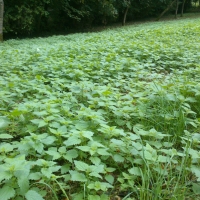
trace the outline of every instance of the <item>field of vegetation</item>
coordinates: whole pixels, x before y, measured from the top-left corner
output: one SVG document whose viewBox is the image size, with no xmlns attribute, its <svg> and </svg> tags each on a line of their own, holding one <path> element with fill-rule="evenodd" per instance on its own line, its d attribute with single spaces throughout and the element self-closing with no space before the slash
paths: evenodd
<svg viewBox="0 0 200 200">
<path fill-rule="evenodd" d="M 200 18 L 165 22 L 149 23 L 110 30 L 97 33 L 88 33 L 23 40 L 8 40 L 0 45 L 0 173 L 0 200 L 7 200 L 110 200 L 167 200 L 200 199 Z"/>
</svg>

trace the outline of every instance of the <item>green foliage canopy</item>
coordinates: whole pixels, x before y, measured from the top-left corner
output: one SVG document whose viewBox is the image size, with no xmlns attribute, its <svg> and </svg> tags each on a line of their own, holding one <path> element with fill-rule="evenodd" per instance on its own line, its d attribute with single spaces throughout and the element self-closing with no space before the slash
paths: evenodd
<svg viewBox="0 0 200 200">
<path fill-rule="evenodd" d="M 78 1 L 64 0 L 21 0 L 17 1 L 13 0 L 6 0 L 5 3 L 4 30 L 5 34 L 22 35 L 27 35 L 39 33 L 42 31 L 52 32 L 59 31 L 64 31 L 68 30 L 72 28 L 81 29 L 92 26 L 93 25 L 102 24 L 106 25 L 107 23 L 114 22 L 118 22 L 122 20 L 126 7 L 129 6 L 129 11 L 127 16 L 129 20 L 134 20 L 140 18 L 155 16 L 158 16 L 160 12 L 164 10 L 171 0 L 148 0 L 150 1 L 142 0 L 132 0 L 128 1 L 124 0 L 82 0 Z M 186 1 L 190 4 L 191 2 L 191 0 Z"/>
</svg>

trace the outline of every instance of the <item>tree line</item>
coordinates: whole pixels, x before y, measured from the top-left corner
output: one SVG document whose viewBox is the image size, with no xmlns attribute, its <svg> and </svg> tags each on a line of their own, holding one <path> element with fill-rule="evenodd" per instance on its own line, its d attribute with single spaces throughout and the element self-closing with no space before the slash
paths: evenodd
<svg viewBox="0 0 200 200">
<path fill-rule="evenodd" d="M 182 12 L 190 7 L 193 1 L 191 0 L 16 0 L 6 0 L 4 3 L 4 16 L 3 20 L 4 28 L 3 30 L 4 34 L 10 34 L 18 36 L 25 35 L 38 34 L 42 32 L 61 31 L 65 31 L 71 29 L 84 29 L 96 25 L 106 25 L 113 22 L 120 22 L 125 26 L 126 21 L 151 17 L 158 17 L 158 19 L 169 10 L 176 12 L 174 13 Z"/>
</svg>

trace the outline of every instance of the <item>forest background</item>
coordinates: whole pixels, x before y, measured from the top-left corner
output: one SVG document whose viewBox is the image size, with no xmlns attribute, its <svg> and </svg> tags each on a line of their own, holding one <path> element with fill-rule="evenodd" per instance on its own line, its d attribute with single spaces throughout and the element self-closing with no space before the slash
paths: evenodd
<svg viewBox="0 0 200 200">
<path fill-rule="evenodd" d="M 161 17 L 162 13 L 167 11 L 173 13 L 176 15 L 192 9 L 192 7 L 198 9 L 200 4 L 199 0 L 17 0 L 19 1 L 11 0 L 6 0 L 4 3 L 4 17 L 3 21 L 4 26 L 3 30 L 5 38 L 11 38 L 31 36 L 40 36 L 48 34 L 77 32 L 91 29 L 93 27 L 101 25 L 105 26 L 114 23 L 121 23 L 125 26 L 126 21 L 132 21 L 144 19 L 155 18 L 155 19 Z"/>
</svg>

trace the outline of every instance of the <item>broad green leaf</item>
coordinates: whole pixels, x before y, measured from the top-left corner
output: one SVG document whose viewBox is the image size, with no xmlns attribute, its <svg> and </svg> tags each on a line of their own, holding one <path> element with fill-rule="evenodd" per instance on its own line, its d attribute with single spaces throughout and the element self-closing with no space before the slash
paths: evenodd
<svg viewBox="0 0 200 200">
<path fill-rule="evenodd" d="M 89 171 L 97 173 L 105 173 L 105 166 L 101 164 L 102 165 L 90 165 L 88 169 L 88 171 Z"/>
<path fill-rule="evenodd" d="M 96 181 L 96 182 L 91 183 L 87 186 L 89 189 L 93 189 L 97 191 L 102 190 L 102 191 L 106 191 L 108 188 L 112 188 L 113 186 L 108 183 L 104 182 L 100 182 Z"/>
<path fill-rule="evenodd" d="M 130 174 L 136 175 L 137 176 L 141 176 L 141 171 L 139 167 L 132 167 L 132 168 L 128 170 Z"/>
<path fill-rule="evenodd" d="M 39 128 L 42 127 L 46 126 L 48 123 L 46 121 L 42 120 L 41 120 L 38 125 Z"/>
<path fill-rule="evenodd" d="M 106 167 L 105 170 L 107 172 L 113 172 L 117 169 L 116 168 Z"/>
<path fill-rule="evenodd" d="M 92 172 L 88 174 L 91 176 L 96 177 L 102 179 L 102 176 L 97 172 Z"/>
<path fill-rule="evenodd" d="M 120 119 L 116 119 L 115 121 L 119 126 L 123 126 L 126 122 L 126 121 Z M 129 124 L 128 123 L 128 125 L 129 125 Z"/>
<path fill-rule="evenodd" d="M 44 146 L 42 143 L 36 142 L 33 146 L 33 147 L 38 153 L 42 153 Z"/>
<path fill-rule="evenodd" d="M 25 194 L 26 200 L 37 200 L 35 199 L 40 200 L 44 200 L 42 196 L 40 194 L 33 190 L 30 190 Z"/>
<path fill-rule="evenodd" d="M 100 197 L 100 200 L 110 200 L 110 197 L 108 195 L 104 194 L 103 193 Z"/>
<path fill-rule="evenodd" d="M 18 179 L 18 183 L 20 190 L 22 193 L 23 194 L 24 194 L 28 191 L 29 187 L 29 181 L 27 177 L 21 177 L 19 178 Z"/>
<path fill-rule="evenodd" d="M 165 142 L 162 144 L 166 147 L 172 147 L 173 145 L 174 144 L 169 142 Z"/>
<path fill-rule="evenodd" d="M 94 133 L 90 131 L 82 131 L 82 136 L 89 139 L 89 140 L 93 140 L 93 139 L 92 137 Z"/>
<path fill-rule="evenodd" d="M 194 127 L 197 128 L 198 125 L 194 122 L 193 123 L 192 121 L 188 123 L 190 124 Z"/>
<path fill-rule="evenodd" d="M 127 122 L 126 125 L 130 131 L 131 129 L 132 131 L 132 126 L 130 122 Z"/>
<path fill-rule="evenodd" d="M 122 155 L 116 154 L 113 156 L 114 161 L 117 162 L 124 162 L 125 158 L 124 160 L 124 157 L 120 156 Z"/>
<path fill-rule="evenodd" d="M 67 139 L 64 143 L 66 146 L 66 147 L 79 144 L 81 143 L 81 141 L 78 137 L 74 136 L 73 136 L 69 138 L 68 137 L 68 141 Z"/>
<path fill-rule="evenodd" d="M 50 128 L 49 127 L 50 132 L 54 134 L 58 133 L 57 132 L 57 130 Z"/>
<path fill-rule="evenodd" d="M 48 114 L 46 111 L 41 111 L 39 112 L 35 111 L 37 112 L 33 112 L 33 114 L 39 117 L 40 117 L 44 116 Z"/>
<path fill-rule="evenodd" d="M 144 136 L 148 135 L 148 131 L 146 131 L 137 127 L 134 127 L 133 129 L 136 134 L 139 135 Z"/>
<path fill-rule="evenodd" d="M 160 149 L 162 147 L 162 143 L 159 141 L 148 141 L 149 144 L 157 148 L 158 149 Z"/>
<path fill-rule="evenodd" d="M 34 172 L 36 173 L 30 173 L 29 178 L 31 180 L 40 180 L 40 179 L 42 176 L 43 175 L 39 172 Z"/>
<path fill-rule="evenodd" d="M 72 160 L 78 157 L 78 152 L 74 149 L 67 151 L 63 156 L 64 158 L 71 162 L 72 162 Z"/>
<path fill-rule="evenodd" d="M 56 122 L 52 122 L 48 125 L 51 127 L 59 129 L 58 128 L 60 127 L 60 123 Z M 54 131 L 52 132 L 53 134 L 55 130 L 56 133 L 56 130 L 52 129 Z M 51 131 L 50 127 L 49 130 Z"/>
<path fill-rule="evenodd" d="M 153 158 L 153 156 L 151 152 L 145 150 L 144 153 L 144 158 L 151 161 L 156 161 L 156 158 Z"/>
<path fill-rule="evenodd" d="M 53 161 L 48 161 L 43 159 L 39 159 L 34 163 L 39 166 L 50 167 L 55 165 L 57 163 Z"/>
<path fill-rule="evenodd" d="M 79 130 L 83 130 L 87 129 L 87 128 L 89 125 L 89 123 L 85 121 L 78 121 L 75 125 L 75 127 Z"/>
<path fill-rule="evenodd" d="M 90 151 L 90 147 L 86 146 L 77 146 L 76 148 L 80 149 L 81 151 L 88 152 Z"/>
<path fill-rule="evenodd" d="M 93 199 L 97 200 L 101 200 L 101 197 L 97 195 L 89 195 L 88 198 L 88 200 L 95 200 Z"/>
<path fill-rule="evenodd" d="M 112 139 L 111 138 L 111 142 L 115 144 L 115 145 L 120 147 L 120 146 L 124 145 L 123 146 L 125 145 L 123 141 L 122 140 Z"/>
<path fill-rule="evenodd" d="M 84 174 L 82 173 L 80 173 L 76 171 L 71 171 L 70 169 L 69 173 L 71 174 L 71 181 L 86 182 L 87 180 Z"/>
<path fill-rule="evenodd" d="M 34 119 L 32 120 L 31 121 L 31 122 L 37 125 L 38 125 L 39 129 L 41 127 L 47 126 L 45 125 L 49 124 L 42 119 Z"/>
<path fill-rule="evenodd" d="M 3 129 L 7 128 L 8 127 L 10 122 L 9 121 L 6 117 L 2 116 L 0 116 L 0 130 Z"/>
<path fill-rule="evenodd" d="M 42 143 L 46 145 L 49 145 L 55 142 L 53 141 L 56 141 L 56 138 L 53 136 L 49 136 L 45 138 L 42 140 Z"/>
<path fill-rule="evenodd" d="M 61 147 L 57 150 L 61 153 L 62 156 L 65 152 L 66 154 L 67 149 L 66 151 L 66 147 Z"/>
<path fill-rule="evenodd" d="M 197 181 L 200 181 L 200 167 L 193 165 L 191 167 L 191 171 L 196 175 L 197 179 Z"/>
<path fill-rule="evenodd" d="M 53 171 L 49 168 L 42 168 L 41 170 L 42 174 L 48 178 L 51 178 Z"/>
<path fill-rule="evenodd" d="M 163 175 L 166 176 L 168 175 L 168 173 L 167 169 L 164 168 L 160 165 L 158 165 L 154 167 L 153 170 L 157 172 L 159 174 L 163 176 Z"/>
<path fill-rule="evenodd" d="M 95 183 L 91 183 L 87 186 L 90 190 L 91 189 L 97 190 L 95 191 L 101 190 L 101 183 L 99 182 L 93 182 Z"/>
<path fill-rule="evenodd" d="M 198 195 L 200 194 L 200 184 L 198 183 L 193 183 L 192 185 L 192 189 L 195 194 Z"/>
<path fill-rule="evenodd" d="M 143 147 L 141 143 L 137 142 L 132 142 L 132 146 L 137 150 L 141 150 Z"/>
<path fill-rule="evenodd" d="M 79 193 L 74 195 L 73 196 L 73 200 L 84 200 L 84 193 Z"/>
<path fill-rule="evenodd" d="M 79 161 L 75 160 L 74 163 L 77 169 L 81 171 L 87 171 L 87 170 L 89 167 L 89 165 L 81 161 Z"/>
<path fill-rule="evenodd" d="M 30 124 L 32 125 L 28 124 L 26 127 L 27 128 L 27 132 L 34 132 L 39 128 L 37 126 Z"/>
<path fill-rule="evenodd" d="M 11 198 L 15 196 L 15 190 L 9 186 L 5 185 L 0 189 L 0 196 L 1 200 L 9 200 Z"/>
<path fill-rule="evenodd" d="M 14 146 L 8 143 L 1 143 L 0 146 L 0 152 L 2 153 L 6 152 L 5 153 L 13 151 L 14 147 Z"/>
<path fill-rule="evenodd" d="M 133 178 L 133 176 L 124 172 L 122 172 L 123 177 L 128 180 L 132 180 Z"/>
<path fill-rule="evenodd" d="M 132 134 L 129 136 L 133 142 L 134 141 L 140 139 L 140 136 L 139 136 L 135 134 L 130 133 Z"/>
<path fill-rule="evenodd" d="M 150 129 L 148 135 L 154 137 L 158 139 L 162 139 L 164 137 L 164 133 L 163 135 L 162 133 L 157 131 L 153 128 L 154 129 Z"/>
<path fill-rule="evenodd" d="M 66 126 L 62 126 L 60 127 L 59 127 L 57 131 L 63 134 L 67 134 L 67 130 Z"/>
<path fill-rule="evenodd" d="M 111 154 L 109 153 L 108 153 L 106 149 L 100 148 L 97 150 L 97 152 L 99 155 L 103 155 L 106 156 Z"/>
<path fill-rule="evenodd" d="M 107 174 L 105 177 L 105 180 L 109 182 L 111 184 L 115 183 L 114 182 L 114 178 L 111 174 Z"/>
<path fill-rule="evenodd" d="M 101 162 L 101 160 L 97 157 L 90 157 L 90 161 L 95 165 L 99 165 Z"/>
<path fill-rule="evenodd" d="M 147 142 L 146 146 L 146 150 L 150 151 L 148 152 L 153 152 L 154 150 Z"/>
<path fill-rule="evenodd" d="M 13 175 L 12 172 L 8 171 L 7 169 L 2 167 L 1 165 L 0 167 L 0 182 L 5 179 L 6 180 L 7 180 L 11 179 Z"/>
<path fill-rule="evenodd" d="M 4 134 L 0 133 L 0 139 L 9 139 L 13 138 L 13 136 L 9 134 Z"/>
<path fill-rule="evenodd" d="M 158 158 L 158 162 L 165 163 L 170 161 L 170 158 L 166 156 L 159 155 Z"/>
<path fill-rule="evenodd" d="M 62 167 L 57 165 L 56 166 L 52 166 L 48 168 L 53 172 L 58 172 L 58 170 Z"/>
<path fill-rule="evenodd" d="M 59 152 L 57 152 L 57 148 L 53 147 L 51 148 L 49 148 L 48 151 L 45 151 L 47 154 L 52 156 L 52 160 L 55 160 L 60 158 L 61 156 Z"/>
<path fill-rule="evenodd" d="M 70 168 L 70 165 L 68 164 L 64 165 L 62 165 L 61 168 L 61 173 L 64 174 L 68 172 L 69 172 Z"/>
</svg>

